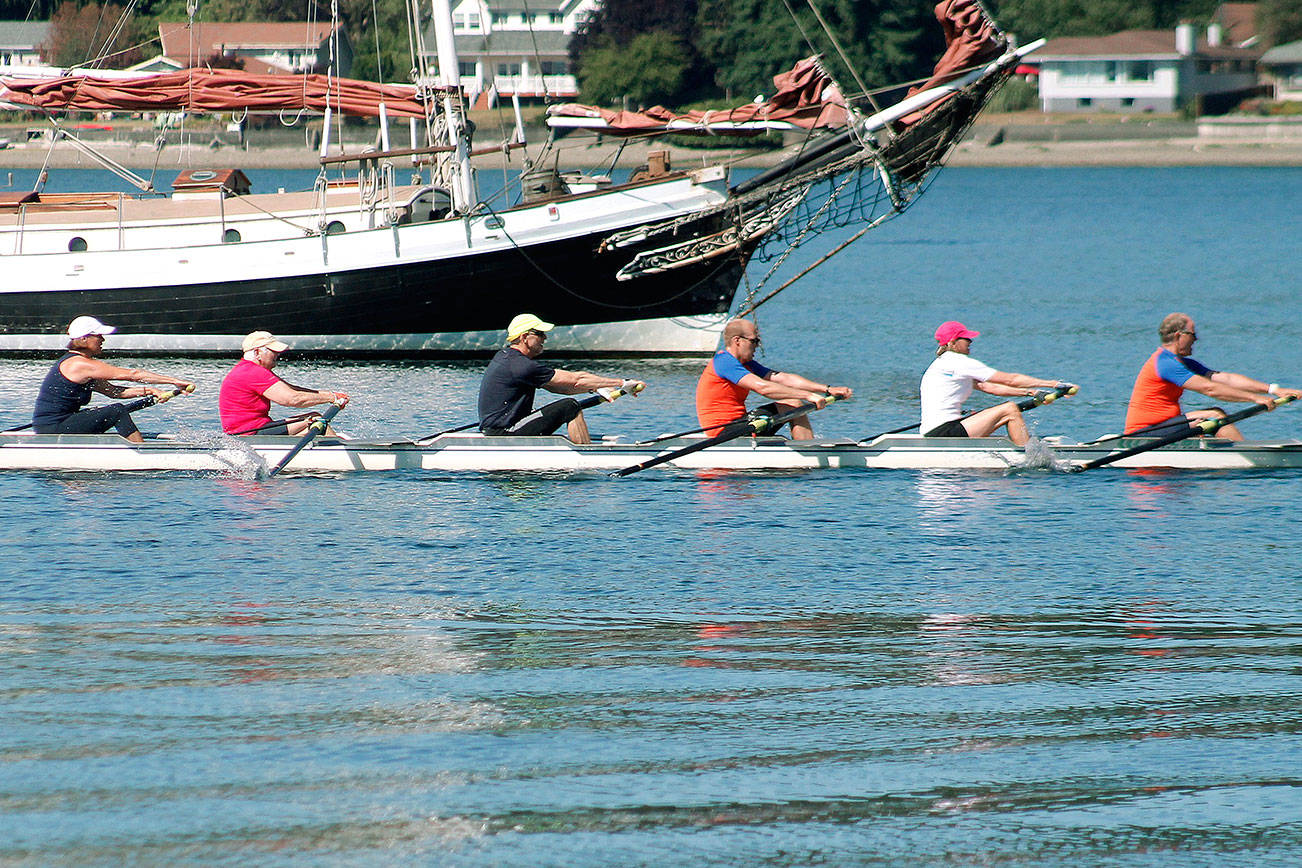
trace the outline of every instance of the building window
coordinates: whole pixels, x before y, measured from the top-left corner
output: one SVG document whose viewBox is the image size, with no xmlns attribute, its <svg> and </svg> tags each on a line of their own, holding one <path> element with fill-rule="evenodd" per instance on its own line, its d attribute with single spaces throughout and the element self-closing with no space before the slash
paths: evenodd
<svg viewBox="0 0 1302 868">
<path fill-rule="evenodd" d="M 1077 99 L 1077 108 L 1086 108 L 1092 106 L 1092 98 L 1086 97 L 1082 97 Z"/>
<path fill-rule="evenodd" d="M 1115 82 L 1118 77 L 1118 63 L 1115 61 L 1107 61 L 1105 64 L 1105 79 L 1110 82 Z"/>
<path fill-rule="evenodd" d="M 1121 107 L 1125 108 L 1129 108 L 1133 107 L 1134 103 L 1134 98 L 1121 98 L 1120 103 Z"/>
<path fill-rule="evenodd" d="M 1129 79 L 1135 81 L 1152 81 L 1154 76 L 1154 64 L 1150 61 L 1132 61 L 1129 65 Z"/>
<path fill-rule="evenodd" d="M 521 73 L 521 63 L 499 63 L 497 67 L 497 75 L 502 76 L 519 76 Z"/>
<path fill-rule="evenodd" d="M 561 61 L 541 61 L 541 71 L 543 75 L 564 75 L 568 74 L 568 63 Z"/>
<path fill-rule="evenodd" d="M 476 63 L 474 62 L 459 61 L 459 74 L 463 77 L 474 77 L 476 74 Z"/>
<path fill-rule="evenodd" d="M 564 19 L 563 13 L 557 12 L 551 12 L 549 15 L 549 22 L 552 24 L 562 24 Z"/>
<path fill-rule="evenodd" d="M 470 31 L 479 31 L 481 28 L 480 16 L 477 12 L 467 13 L 466 22 L 466 29 Z"/>
</svg>

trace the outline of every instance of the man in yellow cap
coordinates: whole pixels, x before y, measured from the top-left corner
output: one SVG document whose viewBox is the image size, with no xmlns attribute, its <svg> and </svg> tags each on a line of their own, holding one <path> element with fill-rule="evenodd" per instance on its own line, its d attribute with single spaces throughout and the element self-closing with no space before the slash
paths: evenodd
<svg viewBox="0 0 1302 868">
<path fill-rule="evenodd" d="M 219 393 L 219 414 L 223 430 L 226 434 L 242 434 L 295 435 L 304 432 L 318 414 L 312 413 L 288 420 L 276 422 L 269 418 L 271 403 L 289 407 L 306 407 L 328 403 L 347 404 L 348 395 L 340 392 L 310 389 L 287 383 L 272 370 L 289 346 L 267 331 L 254 331 L 242 340 L 242 358 L 224 378 Z"/>
<path fill-rule="evenodd" d="M 547 335 L 555 326 L 532 314 L 524 313 L 513 318 L 507 329 L 507 346 L 495 355 L 484 374 L 478 400 L 480 430 L 487 435 L 535 436 L 552 434 L 563 424 L 567 424 L 569 439 L 582 445 L 592 441 L 578 402 L 572 398 L 561 399 L 534 410 L 533 403 L 536 389 L 541 388 L 557 394 L 570 395 L 606 389 L 619 389 L 631 395 L 645 386 L 641 381 L 604 377 L 582 371 L 573 372 L 551 367 L 535 361 L 543 351 Z"/>
</svg>

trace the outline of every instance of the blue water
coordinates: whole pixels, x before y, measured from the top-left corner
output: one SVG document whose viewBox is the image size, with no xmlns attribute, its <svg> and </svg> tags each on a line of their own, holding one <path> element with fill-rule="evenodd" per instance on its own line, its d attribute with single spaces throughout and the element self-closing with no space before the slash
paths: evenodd
<svg viewBox="0 0 1302 868">
<path fill-rule="evenodd" d="M 1302 860 L 1302 711 L 1297 700 L 1302 617 L 1296 472 L 1148 473 L 1102 470 L 1091 474 L 894 472 L 721 475 L 668 471 L 627 477 L 399 473 L 260 481 L 223 477 L 6 475 L 0 479 L 0 863 L 389 864 L 823 864 L 1288 865 Z M 1294 239 L 1302 169 L 982 170 L 948 170 L 919 204 L 761 309 L 765 363 L 856 387 L 856 400 L 815 417 L 820 434 L 858 436 L 915 420 L 917 383 L 938 321 L 955 317 L 982 331 L 973 354 L 996 367 L 1079 381 L 1081 394 L 1028 415 L 1038 433 L 1090 437 L 1118 428 L 1132 377 L 1154 345 L 1157 321 L 1177 308 L 1196 317 L 1204 363 L 1286 383 L 1302 383 L 1294 320 L 1301 283 Z M 338 425 L 352 434 L 418 436 L 470 420 L 478 364 L 312 362 L 288 356 L 281 370 L 291 381 L 354 393 Z M 689 427 L 697 361 L 590 361 L 584 367 L 648 379 L 647 393 L 592 412 L 594 430 L 646 435 Z M 200 392 L 140 414 L 147 430 L 210 432 L 223 363 L 176 358 L 142 364 L 198 380 Z M 5 426 L 23 422 L 45 362 L 0 360 Z M 1300 437 L 1302 415 L 1290 406 L 1244 423 L 1250 437 Z"/>
</svg>

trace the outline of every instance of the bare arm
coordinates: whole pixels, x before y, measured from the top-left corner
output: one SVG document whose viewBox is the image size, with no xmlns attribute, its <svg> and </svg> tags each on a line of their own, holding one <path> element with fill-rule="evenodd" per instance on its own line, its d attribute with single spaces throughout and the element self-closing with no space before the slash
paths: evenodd
<svg viewBox="0 0 1302 868">
<path fill-rule="evenodd" d="M 604 377 L 584 371 L 568 371 L 560 369 L 556 369 L 552 378 L 542 387 L 548 391 L 559 394 L 577 394 L 594 391 L 599 388 L 618 388 L 624 383 L 623 379 Z"/>
<path fill-rule="evenodd" d="M 1267 385 L 1240 375 L 1217 372 L 1210 378 L 1199 375 L 1191 376 L 1184 384 L 1185 389 L 1192 390 L 1217 400 L 1255 403 L 1273 406 L 1273 398 L 1265 393 Z M 1237 382 L 1245 382 L 1261 386 L 1260 390 L 1239 387 L 1226 381 L 1231 377 Z"/>
<path fill-rule="evenodd" d="M 991 383 L 1011 387 L 1019 391 L 1009 393 L 991 392 L 991 394 L 1013 394 L 1020 395 L 1027 394 L 1026 389 L 1043 388 L 1051 388 L 1057 385 L 1061 381 L 1053 380 L 1046 380 L 1019 373 L 1011 372 L 996 371 L 985 383 Z M 983 387 L 984 383 L 978 383 L 976 387 L 986 391 Z"/>
<path fill-rule="evenodd" d="M 92 390 L 113 398 L 141 397 L 152 394 L 161 396 L 163 391 L 144 387 L 124 387 L 110 381 L 117 380 L 150 384 L 163 384 L 185 389 L 193 387 L 192 382 L 159 374 L 142 369 L 129 369 L 110 365 L 100 360 L 78 356 L 64 361 L 60 367 L 61 372 L 70 381 L 88 384 Z"/>
<path fill-rule="evenodd" d="M 773 372 L 770 376 L 770 381 L 812 392 L 831 394 L 839 399 L 850 399 L 853 394 L 852 388 L 828 385 L 821 385 L 800 375 L 787 372 Z"/>
<path fill-rule="evenodd" d="M 264 397 L 281 406 L 294 407 L 308 407 L 325 403 L 332 403 L 338 400 L 346 404 L 348 400 L 347 394 L 324 390 L 308 389 L 290 384 L 282 380 L 268 387 L 263 393 Z"/>
<path fill-rule="evenodd" d="M 1222 384 L 1250 392 L 1257 392 L 1268 393 L 1272 384 L 1256 380 L 1247 376 L 1231 372 L 1215 372 L 1210 378 L 1213 383 Z M 1289 396 L 1295 398 L 1302 398 L 1302 390 L 1276 385 L 1273 394 L 1278 397 Z"/>
<path fill-rule="evenodd" d="M 748 373 L 739 380 L 738 385 L 772 400 L 785 401 L 812 402 L 821 408 L 825 402 L 826 396 L 821 387 L 817 387 L 811 382 L 797 376 L 775 373 L 767 380 L 752 373 Z M 792 376 L 799 380 L 809 383 L 808 387 L 793 386 L 781 378 Z"/>
</svg>

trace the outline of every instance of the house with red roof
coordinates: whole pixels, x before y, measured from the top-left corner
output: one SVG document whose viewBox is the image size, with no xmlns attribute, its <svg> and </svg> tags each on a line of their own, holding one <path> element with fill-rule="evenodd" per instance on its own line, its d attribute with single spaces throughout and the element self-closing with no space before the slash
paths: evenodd
<svg viewBox="0 0 1302 868">
<path fill-rule="evenodd" d="M 1073 37 L 1050 40 L 1035 56 L 1040 65 L 1039 90 L 1042 109 L 1047 112 L 1173 112 L 1192 104 L 1200 114 L 1226 112 L 1243 99 L 1260 92 L 1256 66 L 1265 49 L 1255 32 L 1255 3 L 1222 4 L 1204 33 L 1186 22 L 1171 30 L 1131 30 L 1099 37 Z"/>
<path fill-rule="evenodd" d="M 326 70 L 332 54 L 335 58 L 334 69 L 336 74 L 345 77 L 351 74 L 353 52 L 343 26 L 325 21 L 305 22 L 196 22 L 192 26 L 184 22 L 160 22 L 158 26 L 163 59 L 156 58 L 147 62 L 180 68 L 202 66 L 214 57 L 240 62 L 245 71 L 264 74 L 293 74 Z"/>
</svg>

